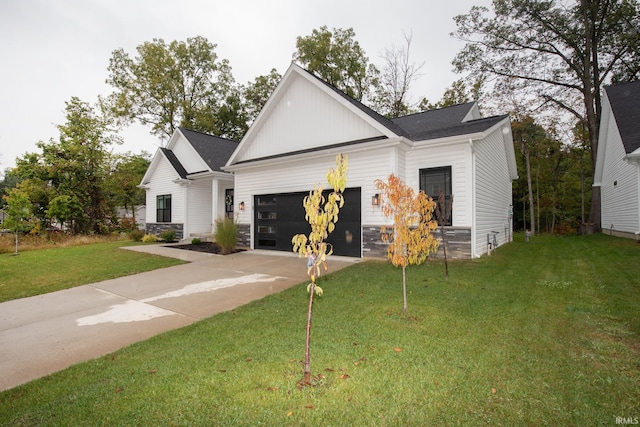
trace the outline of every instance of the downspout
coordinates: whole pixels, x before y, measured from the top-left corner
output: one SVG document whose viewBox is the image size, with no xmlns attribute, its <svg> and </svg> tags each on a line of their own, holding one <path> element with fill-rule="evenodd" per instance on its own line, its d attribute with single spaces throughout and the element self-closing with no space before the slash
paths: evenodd
<svg viewBox="0 0 640 427">
<path fill-rule="evenodd" d="M 476 220 L 476 193 L 475 189 L 476 183 L 476 160 L 475 149 L 473 139 L 469 138 L 469 144 L 471 152 L 471 200 L 472 217 L 471 244 L 471 252 L 472 258 L 478 258 L 479 256 L 476 251 L 476 235 L 477 231 Z"/>
</svg>

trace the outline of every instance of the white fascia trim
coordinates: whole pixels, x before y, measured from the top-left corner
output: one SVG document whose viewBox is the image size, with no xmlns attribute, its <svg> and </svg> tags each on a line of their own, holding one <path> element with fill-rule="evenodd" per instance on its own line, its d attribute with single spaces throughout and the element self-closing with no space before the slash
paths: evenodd
<svg viewBox="0 0 640 427">
<path fill-rule="evenodd" d="M 282 156 L 268 159 L 251 161 L 246 163 L 225 166 L 224 171 L 234 172 L 268 166 L 277 166 L 300 161 L 312 159 L 323 158 L 330 156 L 334 157 L 339 154 L 349 154 L 366 151 L 378 148 L 389 148 L 405 146 L 412 142 L 401 136 L 400 138 L 378 140 L 365 143 L 339 147 L 330 148 L 328 149 Z"/>
</svg>

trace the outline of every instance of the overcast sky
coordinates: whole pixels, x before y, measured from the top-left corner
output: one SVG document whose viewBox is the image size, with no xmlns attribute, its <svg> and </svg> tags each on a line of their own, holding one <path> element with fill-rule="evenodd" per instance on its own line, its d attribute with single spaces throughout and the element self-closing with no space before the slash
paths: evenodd
<svg viewBox="0 0 640 427">
<path fill-rule="evenodd" d="M 169 42 L 199 35 L 216 44 L 218 57 L 229 59 L 236 82 L 245 84 L 275 68 L 283 75 L 291 61 L 297 36 L 305 36 L 325 24 L 329 28 L 353 28 L 358 41 L 371 61 L 380 68 L 385 47 L 404 45 L 403 32 L 414 34 L 410 58 L 416 62 L 425 62 L 421 77 L 413 84 L 412 97 L 417 101 L 423 96 L 436 102 L 453 81 L 461 77 L 452 72 L 451 61 L 463 44 L 448 35 L 455 30 L 454 16 L 468 12 L 473 5 L 490 5 L 490 0 L 427 1 L 423 0 L 371 0 L 361 1 L 339 0 L 310 1 L 298 0 L 180 0 L 0 0 L 0 110 L 0 171 L 15 165 L 15 158 L 37 150 L 35 143 L 60 136 L 55 125 L 64 124 L 64 103 L 74 96 L 94 105 L 98 95 L 106 95 L 112 91 L 106 83 L 108 62 L 114 49 L 122 48 L 132 56 L 136 55 L 135 47 L 159 37 Z M 139 153 L 144 150 L 154 154 L 160 142 L 139 124 L 120 132 L 126 142 L 115 151 Z"/>
</svg>

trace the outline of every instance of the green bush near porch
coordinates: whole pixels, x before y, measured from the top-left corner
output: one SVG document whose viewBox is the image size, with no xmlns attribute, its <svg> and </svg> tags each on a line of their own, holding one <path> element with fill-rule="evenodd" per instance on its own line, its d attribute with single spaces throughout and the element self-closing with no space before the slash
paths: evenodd
<svg viewBox="0 0 640 427">
<path fill-rule="evenodd" d="M 237 244 L 238 238 L 238 225 L 232 218 L 216 219 L 216 231 L 215 235 L 216 241 L 221 248 L 223 254 L 227 254 L 233 252 Z"/>
</svg>

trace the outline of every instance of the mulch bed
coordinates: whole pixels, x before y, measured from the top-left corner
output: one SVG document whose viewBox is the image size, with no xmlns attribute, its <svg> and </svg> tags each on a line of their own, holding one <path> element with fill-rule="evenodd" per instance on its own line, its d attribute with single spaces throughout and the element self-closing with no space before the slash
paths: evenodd
<svg viewBox="0 0 640 427">
<path fill-rule="evenodd" d="M 165 247 L 171 248 L 201 252 L 208 253 L 216 254 L 220 254 L 224 255 L 221 248 L 217 243 L 213 242 L 203 242 L 198 244 L 191 244 L 171 245 Z M 240 249 L 236 248 L 230 253 L 234 253 L 244 251 L 244 249 Z"/>
</svg>

